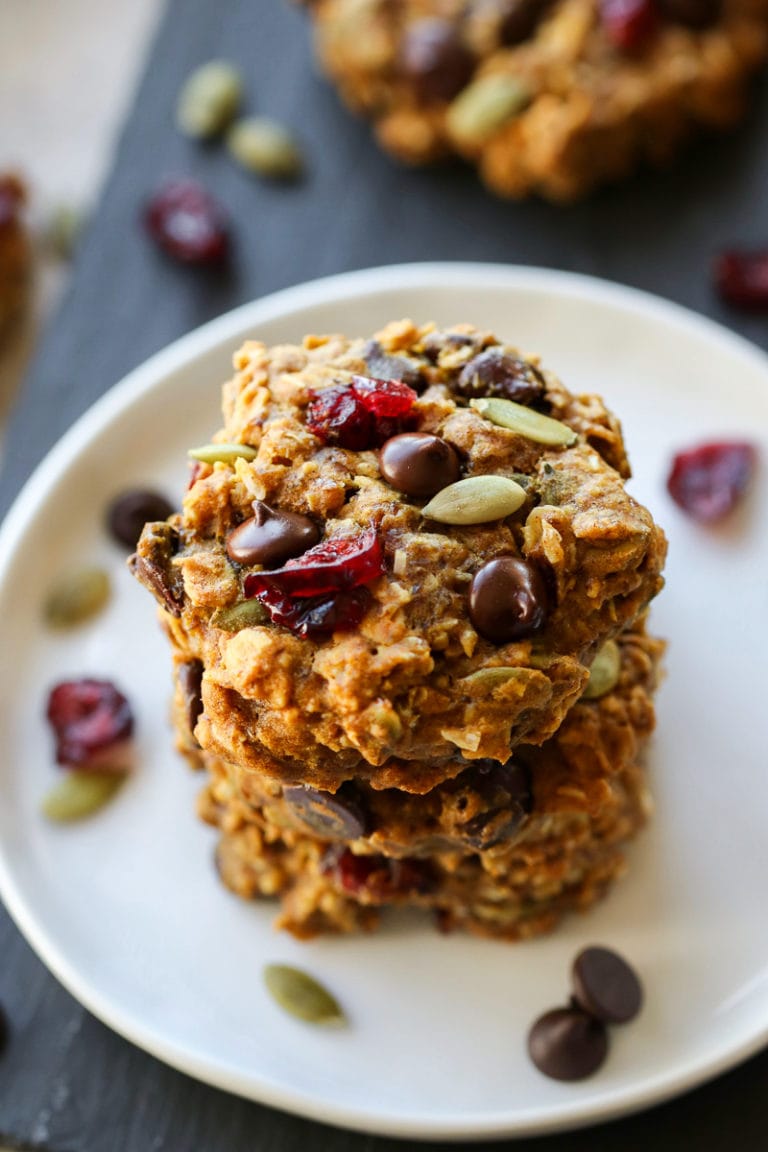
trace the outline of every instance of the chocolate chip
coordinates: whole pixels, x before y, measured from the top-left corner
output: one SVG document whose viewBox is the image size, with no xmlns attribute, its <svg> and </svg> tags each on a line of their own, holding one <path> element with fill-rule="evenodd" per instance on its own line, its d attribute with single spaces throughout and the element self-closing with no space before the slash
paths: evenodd
<svg viewBox="0 0 768 1152">
<path fill-rule="evenodd" d="M 576 1002 L 584 1010 L 605 1023 L 624 1023 L 634 1018 L 640 1010 L 643 998 L 642 987 L 636 973 L 624 959 L 613 951 L 602 947 L 590 947 L 583 950 L 575 959 L 572 970 L 572 985 Z"/>
<path fill-rule="evenodd" d="M 486 563 L 474 576 L 469 592 L 469 614 L 473 625 L 478 633 L 493 643 L 502 644 L 529 636 L 543 625 L 546 612 L 546 591 L 542 578 L 536 569 L 524 561 L 514 557 L 504 556 Z"/>
<path fill-rule="evenodd" d="M 499 11 L 499 33 L 501 42 L 508 46 L 520 43 L 531 36 L 548 4 L 548 0 L 497 0 Z"/>
<path fill-rule="evenodd" d="M 135 577 L 149 590 L 164 609 L 174 616 L 180 617 L 184 600 L 183 578 L 180 570 L 172 565 L 172 560 L 179 547 L 179 533 L 167 522 L 158 522 L 145 525 L 135 553 L 128 560 L 129 567 Z"/>
<path fill-rule="evenodd" d="M 660 0 L 660 8 L 663 15 L 666 19 L 694 29 L 701 29 L 711 26 L 719 19 L 722 9 L 722 0 Z"/>
<path fill-rule="evenodd" d="M 197 659 L 179 664 L 177 671 L 177 678 L 184 700 L 188 730 L 192 733 L 203 708 L 202 694 L 201 690 L 203 671 L 203 663 Z"/>
<path fill-rule="evenodd" d="M 563 1081 L 574 1081 L 583 1079 L 594 1073 L 604 1062 L 608 1049 L 608 1037 L 605 1025 L 578 1008 L 558 1008 L 547 1012 L 534 1022 L 528 1036 L 528 1052 L 533 1062 L 540 1071 L 551 1078 Z"/>
<path fill-rule="evenodd" d="M 166 520 L 174 511 L 173 507 L 165 497 L 155 491 L 138 489 L 124 492 L 113 499 L 107 510 L 107 523 L 109 530 L 115 541 L 131 549 L 135 548 L 146 522 Z"/>
<path fill-rule="evenodd" d="M 428 18 L 416 21 L 409 26 L 401 49 L 401 68 L 411 82 L 417 95 L 425 101 L 450 101 L 470 81 L 474 68 L 474 58 L 461 40 L 455 28 L 450 22 L 439 19 Z"/>
<path fill-rule="evenodd" d="M 459 479 L 461 467 L 457 452 L 448 442 L 436 436 L 424 433 L 405 433 L 388 439 L 381 449 L 379 465 L 382 475 L 397 490 L 411 496 L 425 497 L 431 496 Z"/>
<path fill-rule="evenodd" d="M 282 566 L 286 561 L 302 554 L 319 541 L 320 532 L 316 524 L 308 517 L 292 512 L 275 510 L 262 501 L 255 501 L 253 506 L 255 514 L 232 532 L 226 541 L 226 550 L 229 558 L 240 564 L 249 565 L 259 564 L 269 569 Z"/>
<path fill-rule="evenodd" d="M 294 809 L 301 820 L 317 834 L 327 839 L 350 841 L 365 835 L 367 822 L 365 813 L 357 797 L 343 785 L 336 794 L 301 786 L 283 788 L 283 797 Z"/>
<path fill-rule="evenodd" d="M 482 760 L 474 763 L 469 781 L 470 787 L 481 793 L 488 806 L 487 810 L 479 814 L 462 826 L 461 835 L 467 846 L 479 850 L 490 848 L 510 839 L 524 824 L 532 808 L 532 795 L 529 769 L 514 758 L 503 764 L 492 760 Z"/>
<path fill-rule="evenodd" d="M 423 385 L 422 368 L 419 362 L 409 357 L 401 356 L 394 356 L 385 352 L 377 341 L 371 340 L 366 345 L 363 351 L 363 356 L 371 377 L 380 380 L 397 380 L 417 389 Z"/>
<path fill-rule="evenodd" d="M 468 347 L 477 348 L 481 347 L 481 337 L 476 334 L 437 330 L 430 333 L 423 340 L 421 348 L 424 356 L 432 363 L 437 363 L 441 352 L 448 350 L 453 351 L 459 348 Z"/>
<path fill-rule="evenodd" d="M 497 397 L 510 400 L 523 405 L 533 405 L 544 400 L 546 387 L 542 374 L 535 366 L 497 347 L 485 350 L 466 364 L 452 387 L 455 392 L 468 398 Z"/>
</svg>

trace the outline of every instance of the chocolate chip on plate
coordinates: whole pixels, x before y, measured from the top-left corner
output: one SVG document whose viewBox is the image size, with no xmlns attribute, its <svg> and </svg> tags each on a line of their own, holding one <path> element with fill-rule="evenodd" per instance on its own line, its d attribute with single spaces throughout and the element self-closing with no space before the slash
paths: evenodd
<svg viewBox="0 0 768 1152">
<path fill-rule="evenodd" d="M 297 786 L 283 788 L 283 797 L 295 810 L 300 819 L 317 834 L 329 839 L 353 840 L 365 834 L 367 823 L 364 811 L 356 797 L 343 793 L 341 789 L 336 794 L 307 787 Z"/>
<path fill-rule="evenodd" d="M 155 491 L 144 489 L 136 489 L 123 492 L 112 500 L 107 511 L 107 522 L 110 533 L 117 542 L 131 549 L 135 548 L 146 522 L 165 521 L 173 512 L 174 508 L 166 498 Z"/>
<path fill-rule="evenodd" d="M 302 554 L 319 541 L 320 532 L 316 524 L 309 518 L 297 513 L 276 510 L 259 500 L 254 502 L 254 516 L 245 521 L 229 535 L 226 545 L 227 554 L 233 561 L 245 565 L 260 564 L 269 569 L 282 566 L 286 561 Z"/>
<path fill-rule="evenodd" d="M 604 1062 L 608 1049 L 608 1035 L 604 1024 L 576 1006 L 550 1010 L 537 1019 L 531 1028 L 528 1037 L 528 1052 L 533 1062 L 540 1071 L 551 1078 L 563 1081 L 577 1081 L 592 1075 Z"/>
<path fill-rule="evenodd" d="M 585 949 L 576 957 L 572 969 L 572 982 L 574 998 L 581 1008 L 604 1023 L 624 1023 L 634 1018 L 640 1010 L 643 998 L 642 987 L 636 974 L 629 964 L 617 953 L 607 948 L 594 946 Z"/>
<path fill-rule="evenodd" d="M 488 562 L 475 574 L 470 587 L 469 602 L 469 614 L 472 623 L 478 633 L 493 643 L 502 644 L 529 636 L 543 625 L 546 612 L 546 592 L 542 577 L 534 567 L 517 557 L 503 556 Z"/>
<path fill-rule="evenodd" d="M 431 496 L 458 480 L 461 468 L 458 454 L 448 442 L 437 436 L 424 433 L 403 433 L 387 440 L 381 450 L 379 465 L 382 475 L 397 490 L 411 496 Z"/>
</svg>

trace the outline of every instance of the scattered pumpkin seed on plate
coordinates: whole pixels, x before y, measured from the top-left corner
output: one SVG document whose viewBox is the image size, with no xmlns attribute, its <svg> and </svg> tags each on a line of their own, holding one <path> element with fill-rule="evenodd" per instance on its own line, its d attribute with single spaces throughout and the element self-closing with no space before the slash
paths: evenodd
<svg viewBox="0 0 768 1152">
<path fill-rule="evenodd" d="M 243 93 L 243 83 L 239 70 L 232 64 L 223 60 L 211 60 L 198 68 L 190 74 L 180 90 L 176 111 L 177 126 L 183 134 L 196 139 L 208 139 L 224 132 L 241 107 Z"/>
<path fill-rule="evenodd" d="M 84 622 L 101 611 L 109 600 L 111 589 L 110 580 L 106 571 L 96 567 L 90 567 L 72 571 L 59 578 L 55 588 L 51 592 L 45 602 L 43 612 L 46 623 L 53 628 L 67 628 Z"/>
<path fill-rule="evenodd" d="M 336 999 L 314 978 L 305 972 L 292 966 L 280 964 L 270 964 L 265 967 L 264 974 L 265 985 L 274 1000 L 289 1014 L 306 1022 L 321 1023 L 344 1022 L 345 1016 Z"/>
<path fill-rule="evenodd" d="M 248 171 L 265 178 L 286 180 L 298 177 L 303 169 L 303 158 L 298 145 L 289 131 L 276 121 L 265 117 L 248 117 L 240 120 L 233 125 L 227 136 L 227 146 L 234 159 Z"/>
<path fill-rule="evenodd" d="M 43 814 L 51 821 L 59 823 L 70 823 L 89 817 L 107 805 L 122 785 L 126 777 L 124 772 L 102 772 L 66 770 L 60 782 L 47 794 L 42 803 Z"/>
</svg>

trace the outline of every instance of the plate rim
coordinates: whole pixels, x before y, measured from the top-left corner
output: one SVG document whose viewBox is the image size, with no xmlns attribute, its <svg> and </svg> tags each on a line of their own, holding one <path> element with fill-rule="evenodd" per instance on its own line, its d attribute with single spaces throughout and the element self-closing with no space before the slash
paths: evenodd
<svg viewBox="0 0 768 1152">
<path fill-rule="evenodd" d="M 283 318 L 317 304 L 342 306 L 346 300 L 383 291 L 453 289 L 473 287 L 542 291 L 620 308 L 713 342 L 764 373 L 768 373 L 768 353 L 715 320 L 649 292 L 585 274 L 526 266 L 467 262 L 419 262 L 356 270 L 299 284 L 242 305 L 181 336 L 128 373 L 82 413 L 35 467 L 0 525 L 0 597 L 3 593 L 16 551 L 52 488 L 86 448 L 125 410 L 162 385 L 164 379 L 230 340 L 240 340 L 249 328 Z M 601 1102 L 576 1100 L 558 1106 L 555 1112 L 537 1107 L 533 1113 L 498 1111 L 480 1116 L 412 1114 L 403 1119 L 390 1113 L 326 1103 L 261 1077 L 248 1076 L 186 1046 L 167 1041 L 78 974 L 77 969 L 60 950 L 16 886 L 5 843 L 0 840 L 0 898 L 24 937 L 55 978 L 88 1010 L 118 1034 L 174 1068 L 211 1085 L 283 1111 L 351 1130 L 412 1139 L 510 1138 L 557 1132 L 615 1119 L 662 1102 L 702 1084 L 747 1059 L 768 1043 L 768 1020 L 749 1035 L 720 1043 L 716 1054 L 687 1060 L 672 1074 L 662 1073 L 612 1089 Z"/>
</svg>

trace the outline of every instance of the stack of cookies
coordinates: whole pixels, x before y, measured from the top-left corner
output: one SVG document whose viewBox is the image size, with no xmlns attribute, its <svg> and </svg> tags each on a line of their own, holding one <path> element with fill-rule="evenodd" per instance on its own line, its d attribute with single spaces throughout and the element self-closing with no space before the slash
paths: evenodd
<svg viewBox="0 0 768 1152">
<path fill-rule="evenodd" d="M 244 897 L 278 897 L 283 905 L 278 924 L 299 936 L 374 927 L 384 905 L 409 905 L 432 910 L 440 926 L 514 939 L 549 930 L 566 910 L 587 908 L 624 869 L 622 846 L 643 826 L 650 804 L 641 755 L 654 724 L 653 699 L 663 645 L 645 632 L 646 607 L 662 585 L 665 540 L 650 514 L 624 490 L 629 470 L 619 424 L 596 395 L 574 396 L 535 359 L 466 324 L 442 330 L 405 321 L 391 324 L 372 339 L 309 336 L 300 347 L 247 342 L 235 357 L 235 375 L 224 387 L 224 428 L 211 443 L 193 451 L 193 474 L 181 514 L 146 527 L 130 564 L 159 602 L 175 668 L 174 720 L 179 748 L 208 774 L 199 813 L 219 830 L 217 864 L 223 883 Z"/>
</svg>

